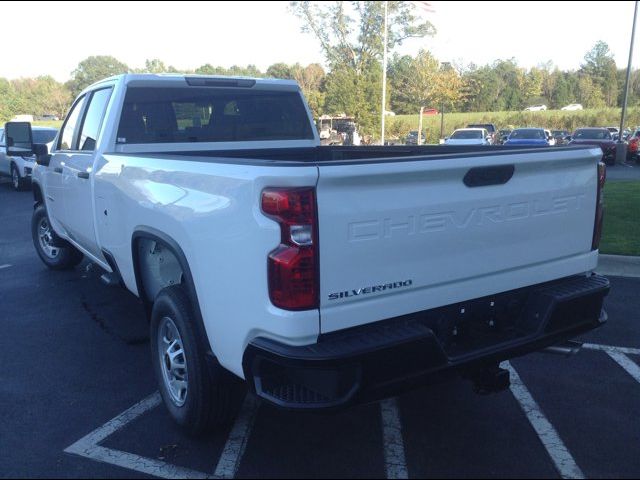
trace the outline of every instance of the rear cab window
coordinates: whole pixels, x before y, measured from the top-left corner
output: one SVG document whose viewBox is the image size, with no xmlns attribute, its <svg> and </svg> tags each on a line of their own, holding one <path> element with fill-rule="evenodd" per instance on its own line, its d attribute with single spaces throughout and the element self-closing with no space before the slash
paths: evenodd
<svg viewBox="0 0 640 480">
<path fill-rule="evenodd" d="M 306 109 L 300 93 L 296 91 L 279 91 L 231 88 L 191 87 L 157 87 L 153 88 L 132 86 L 127 89 L 117 133 L 117 144 L 139 144 L 201 142 L 237 142 L 279 140 L 314 140 L 314 135 Z"/>
</svg>

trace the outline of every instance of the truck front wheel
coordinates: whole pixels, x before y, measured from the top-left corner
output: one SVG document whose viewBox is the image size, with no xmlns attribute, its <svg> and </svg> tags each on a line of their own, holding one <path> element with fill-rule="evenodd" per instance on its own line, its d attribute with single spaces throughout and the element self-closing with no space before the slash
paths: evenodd
<svg viewBox="0 0 640 480">
<path fill-rule="evenodd" d="M 16 165 L 12 163 L 11 166 L 11 177 L 13 189 L 17 191 L 21 191 L 25 189 L 26 185 L 26 180 L 21 177 Z"/>
<path fill-rule="evenodd" d="M 51 269 L 56 270 L 63 270 L 73 268 L 83 260 L 83 254 L 70 244 L 58 236 L 53 229 L 50 223 L 45 206 L 41 204 L 36 207 L 33 214 L 31 227 L 34 246 L 39 256 L 45 265 Z"/>
<path fill-rule="evenodd" d="M 158 294 L 154 302 L 151 315 L 150 336 L 152 362 L 164 403 L 173 419 L 190 433 L 196 435 L 204 432 L 216 425 L 227 421 L 230 415 L 230 373 L 226 372 L 213 358 L 207 363 L 207 347 L 201 338 L 196 335 L 195 323 L 192 305 L 182 284 L 163 288 Z"/>
</svg>

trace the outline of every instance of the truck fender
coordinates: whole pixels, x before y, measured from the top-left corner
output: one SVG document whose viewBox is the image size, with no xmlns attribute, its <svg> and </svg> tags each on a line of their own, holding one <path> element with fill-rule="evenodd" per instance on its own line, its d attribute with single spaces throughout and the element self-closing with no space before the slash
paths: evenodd
<svg viewBox="0 0 640 480">
<path fill-rule="evenodd" d="M 191 302 L 197 325 L 194 326 L 198 335 L 203 341 L 209 356 L 214 357 L 206 331 L 193 279 L 189 265 L 184 252 L 176 241 L 165 233 L 148 226 L 141 226 L 136 228 L 132 236 L 131 244 L 133 265 L 136 284 L 139 298 L 143 301 L 149 319 L 153 303 L 153 299 L 145 289 L 142 270 L 143 266 L 141 262 L 139 243 L 142 241 L 153 241 L 160 245 L 174 256 L 180 267 L 182 276 L 178 283 L 183 284 Z"/>
</svg>

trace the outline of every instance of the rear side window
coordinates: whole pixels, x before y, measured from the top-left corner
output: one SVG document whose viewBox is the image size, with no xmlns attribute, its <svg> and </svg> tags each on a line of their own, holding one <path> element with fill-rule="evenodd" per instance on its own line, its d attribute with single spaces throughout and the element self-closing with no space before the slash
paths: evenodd
<svg viewBox="0 0 640 480">
<path fill-rule="evenodd" d="M 111 95 L 112 88 L 105 88 L 93 92 L 87 112 L 84 119 L 80 135 L 79 150 L 86 151 L 91 151 L 95 149 L 98 133 L 104 117 L 105 111 Z"/>
<path fill-rule="evenodd" d="M 86 94 L 73 106 L 65 121 L 58 145 L 58 150 L 71 150 L 75 149 L 74 140 L 79 125 L 80 115 L 83 109 L 86 99 Z"/>
<path fill-rule="evenodd" d="M 4 143 L 4 129 L 0 129 L 0 146 L 5 146 Z"/>
<path fill-rule="evenodd" d="M 190 87 L 168 88 L 128 88 L 117 133 L 117 142 L 121 144 L 199 142 L 224 142 L 274 140 L 305 140 L 314 138 L 309 119 L 300 94 L 296 92 L 279 92 L 222 88 Z"/>
</svg>

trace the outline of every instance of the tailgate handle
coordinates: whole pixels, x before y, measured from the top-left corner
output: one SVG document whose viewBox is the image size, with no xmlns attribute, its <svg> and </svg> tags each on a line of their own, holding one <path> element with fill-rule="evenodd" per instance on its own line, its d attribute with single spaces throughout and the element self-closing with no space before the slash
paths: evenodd
<svg viewBox="0 0 640 480">
<path fill-rule="evenodd" d="M 493 185 L 501 185 L 507 183 L 512 178 L 515 169 L 514 165 L 504 165 L 500 166 L 476 167 L 470 169 L 466 174 L 464 178 L 465 185 L 469 187 L 477 187 Z"/>
</svg>

